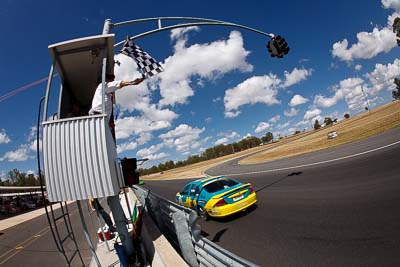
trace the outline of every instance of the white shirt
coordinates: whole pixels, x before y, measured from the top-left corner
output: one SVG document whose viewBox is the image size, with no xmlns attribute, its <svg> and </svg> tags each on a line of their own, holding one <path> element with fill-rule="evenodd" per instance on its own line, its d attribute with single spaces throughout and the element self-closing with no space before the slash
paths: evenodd
<svg viewBox="0 0 400 267">
<path fill-rule="evenodd" d="M 108 121 L 111 117 L 112 107 L 112 93 L 121 88 L 121 81 L 113 81 L 111 82 L 106 82 L 105 85 L 105 108 L 108 119 Z M 100 83 L 96 89 L 92 102 L 92 106 L 89 112 L 89 116 L 97 113 L 102 113 L 102 83 Z"/>
</svg>

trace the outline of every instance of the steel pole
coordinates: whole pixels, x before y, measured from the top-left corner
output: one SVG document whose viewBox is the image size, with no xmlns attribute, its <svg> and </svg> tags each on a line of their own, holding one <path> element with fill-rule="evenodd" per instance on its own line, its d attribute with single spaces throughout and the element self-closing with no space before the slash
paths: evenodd
<svg viewBox="0 0 400 267">
<path fill-rule="evenodd" d="M 103 27 L 103 34 L 108 34 L 110 31 L 110 27 L 111 29 L 112 25 L 111 19 L 106 19 Z"/>
<path fill-rule="evenodd" d="M 134 250 L 133 243 L 129 235 L 129 233 L 126 226 L 128 221 L 125 217 L 125 215 L 121 205 L 120 200 L 118 194 L 117 196 L 111 196 L 107 197 L 107 201 L 110 208 L 112 212 L 115 224 L 123 246 L 125 252 L 128 257 L 134 253 Z"/>
<path fill-rule="evenodd" d="M 121 239 L 122 245 L 127 256 L 131 256 L 134 252 L 133 243 L 129 235 L 127 228 L 127 220 L 120 202 L 118 194 L 115 196 L 111 196 L 107 197 L 107 201 L 113 215 L 114 221 L 116 225 L 117 231 Z M 103 61 L 103 71 L 102 75 L 103 89 L 103 113 L 105 112 L 105 108 L 104 97 L 105 90 L 104 86 L 105 82 L 106 67 L 107 47 L 106 52 Z M 113 25 L 110 19 L 106 19 L 104 25 L 103 30 L 103 34 L 108 34 L 113 26 Z"/>
<path fill-rule="evenodd" d="M 363 85 L 361 85 L 361 89 L 363 93 L 364 97 L 366 100 L 367 105 L 368 109 L 369 114 L 370 112 L 370 107 L 368 99 L 366 94 L 363 88 Z"/>
</svg>

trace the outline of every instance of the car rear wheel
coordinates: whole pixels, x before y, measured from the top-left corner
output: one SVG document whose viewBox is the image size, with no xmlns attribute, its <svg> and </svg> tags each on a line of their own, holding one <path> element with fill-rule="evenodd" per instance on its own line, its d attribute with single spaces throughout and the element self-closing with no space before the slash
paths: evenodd
<svg viewBox="0 0 400 267">
<path fill-rule="evenodd" d="M 203 207 L 199 206 L 198 207 L 198 214 L 200 218 L 204 221 L 205 221 L 209 220 L 209 216 L 207 212 Z"/>
</svg>

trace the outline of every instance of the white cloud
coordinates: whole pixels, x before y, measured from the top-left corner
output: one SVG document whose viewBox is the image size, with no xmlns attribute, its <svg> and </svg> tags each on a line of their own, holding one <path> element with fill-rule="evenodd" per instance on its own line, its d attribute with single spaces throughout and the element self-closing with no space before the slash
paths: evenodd
<svg viewBox="0 0 400 267">
<path fill-rule="evenodd" d="M 389 18 L 387 26 L 381 29 L 379 29 L 376 25 L 371 32 L 359 32 L 357 35 L 357 42 L 349 47 L 349 43 L 347 39 L 344 39 L 333 44 L 332 53 L 333 57 L 337 57 L 343 61 L 352 61 L 355 59 L 369 59 L 374 57 L 380 53 L 385 52 L 389 52 L 393 48 L 397 46 L 395 34 L 393 32 L 391 28 L 391 22 L 392 18 Z M 390 7 L 397 8 L 398 3 L 393 1 L 383 1 L 382 3 L 386 2 L 386 8 Z"/>
<path fill-rule="evenodd" d="M 353 110 L 359 109 L 364 107 L 364 95 L 363 90 L 367 89 L 364 84 L 364 80 L 356 77 L 357 78 L 348 78 L 344 80 L 340 81 L 339 85 L 335 85 L 333 88 L 334 92 L 334 95 L 330 97 L 326 97 L 322 95 L 316 95 L 314 99 L 314 104 L 319 107 L 326 108 L 336 105 L 339 100 L 345 100 L 349 108 Z"/>
<path fill-rule="evenodd" d="M 309 76 L 312 74 L 312 69 L 308 69 L 308 70 L 303 68 L 301 69 L 294 68 L 290 73 L 287 71 L 284 72 L 285 77 L 285 81 L 283 87 L 288 87 L 298 83 L 303 80 L 304 80 Z"/>
<path fill-rule="evenodd" d="M 304 104 L 305 103 L 309 101 L 308 99 L 298 94 L 297 94 L 290 100 L 289 105 L 289 106 L 293 107 Z"/>
<path fill-rule="evenodd" d="M 137 156 L 142 158 L 146 158 L 150 160 L 157 160 L 168 157 L 169 155 L 169 154 L 164 152 L 158 153 L 160 149 L 164 147 L 165 145 L 161 143 L 162 144 L 153 145 L 147 148 L 140 149 L 136 154 Z"/>
<path fill-rule="evenodd" d="M 36 156 L 33 156 L 33 152 L 37 151 L 36 129 L 37 128 L 33 126 L 32 128 L 31 126 L 27 135 L 27 141 L 29 142 L 20 145 L 19 148 L 14 151 L 9 151 L 5 153 L 1 158 L 0 156 L 0 161 L 6 161 L 10 162 L 25 161 L 29 159 L 32 159 Z M 2 142 L 5 143 L 11 142 L 4 130 L 0 130 L 0 145 Z M 42 140 L 39 140 L 39 148 L 41 152 L 42 146 Z"/>
<path fill-rule="evenodd" d="M 269 123 L 275 123 L 279 121 L 281 117 L 280 115 L 277 115 L 273 117 L 268 120 Z"/>
<path fill-rule="evenodd" d="M 296 109 L 292 107 L 290 110 L 286 110 L 284 111 L 284 115 L 288 117 L 293 117 L 297 115 L 298 110 L 296 110 Z"/>
<path fill-rule="evenodd" d="M 254 76 L 244 81 L 233 88 L 226 90 L 224 98 L 225 112 L 225 118 L 234 118 L 240 114 L 239 108 L 244 105 L 260 103 L 265 104 L 270 106 L 275 104 L 279 104 L 280 102 L 277 98 L 279 88 L 285 88 L 306 79 L 312 73 L 312 69 L 300 69 L 294 68 L 292 72 L 285 71 L 285 80 L 284 84 L 276 75 L 270 73 L 270 74 L 262 76 Z"/>
<path fill-rule="evenodd" d="M 171 40 L 180 39 L 186 36 L 185 35 L 185 34 L 190 31 L 200 31 L 200 28 L 196 26 L 192 26 L 192 27 L 179 28 L 171 30 L 171 32 L 170 36 Z"/>
<path fill-rule="evenodd" d="M 259 133 L 263 132 L 270 127 L 270 124 L 266 122 L 260 122 L 256 128 L 254 132 L 257 133 Z"/>
<path fill-rule="evenodd" d="M 225 135 L 227 138 L 232 139 L 240 137 L 240 136 L 237 132 L 233 131 L 233 132 L 225 134 Z"/>
<path fill-rule="evenodd" d="M 311 60 L 309 59 L 304 58 L 299 60 L 299 64 L 304 64 L 302 63 L 308 62 Z"/>
<path fill-rule="evenodd" d="M 365 76 L 369 81 L 372 87 L 368 91 L 370 94 L 375 95 L 384 89 L 391 90 L 396 86 L 393 83 L 394 78 L 398 77 L 400 74 L 400 59 L 395 59 L 393 63 L 390 63 L 386 65 L 380 64 L 376 64 L 374 69 L 371 73 L 367 73 Z"/>
<path fill-rule="evenodd" d="M 7 151 L 3 157 L 0 157 L 0 161 L 16 162 L 19 161 L 25 161 L 31 158 L 29 155 L 30 150 L 28 145 L 23 145 L 18 148 L 18 149 L 14 151 Z"/>
<path fill-rule="evenodd" d="M 280 130 L 284 129 L 291 125 L 292 124 L 288 121 L 282 124 L 279 124 L 276 128 Z"/>
<path fill-rule="evenodd" d="M 36 152 L 37 150 L 37 141 L 36 139 L 32 141 L 29 145 L 29 149 Z M 39 140 L 39 151 L 42 151 L 42 140 Z"/>
<path fill-rule="evenodd" d="M 354 68 L 355 68 L 356 71 L 360 71 L 362 69 L 362 65 L 358 64 L 356 64 Z"/>
<path fill-rule="evenodd" d="M 145 144 L 152 139 L 152 134 L 148 132 L 144 132 L 139 134 L 139 138 L 137 140 L 138 145 L 142 145 Z"/>
<path fill-rule="evenodd" d="M 225 113 L 225 117 L 231 118 L 237 116 L 239 107 L 243 105 L 250 104 L 262 103 L 268 105 L 280 104 L 280 101 L 276 98 L 278 91 L 278 85 L 282 82 L 275 75 L 271 74 L 269 75 L 259 76 L 255 76 L 250 78 L 239 84 L 235 87 L 227 90 L 224 97 Z"/>
<path fill-rule="evenodd" d="M 310 124 L 310 122 L 306 120 L 304 120 L 297 122 L 295 125 L 295 126 L 300 127 L 309 126 Z"/>
<path fill-rule="evenodd" d="M 214 145 L 225 144 L 232 140 L 232 139 L 239 138 L 240 136 L 237 132 L 233 131 L 232 132 L 224 133 L 220 133 L 217 135 L 223 137 L 219 139 L 214 143 Z"/>
<path fill-rule="evenodd" d="M 153 145 L 147 148 L 140 149 L 137 153 L 137 155 L 141 157 L 145 157 L 148 158 L 148 156 L 149 156 L 156 153 L 157 152 L 164 146 L 163 144 L 159 144 L 157 145 Z"/>
<path fill-rule="evenodd" d="M 160 138 L 164 140 L 164 144 L 169 147 L 173 147 L 179 152 L 187 152 L 192 148 L 197 147 L 192 145 L 199 141 L 197 140 L 200 138 L 200 134 L 205 131 L 204 127 L 200 129 L 198 128 L 193 128 L 186 124 L 182 124 L 170 131 L 164 134 L 159 135 L 159 139 Z"/>
<path fill-rule="evenodd" d="M 36 139 L 37 135 L 37 128 L 36 126 L 32 126 L 31 128 L 30 126 L 30 131 L 27 138 L 28 142 L 32 141 L 32 140 Z"/>
<path fill-rule="evenodd" d="M 221 40 L 205 44 L 196 44 L 186 47 L 186 38 L 180 36 L 175 46 L 175 54 L 165 59 L 164 72 L 158 75 L 160 78 L 160 89 L 161 99 L 158 105 L 163 106 L 187 103 L 188 98 L 195 94 L 191 86 L 191 78 L 198 75 L 201 79 L 214 80 L 226 73 L 236 70 L 244 72 L 252 71 L 253 66 L 246 62 L 246 57 L 251 53 L 243 48 L 243 39 L 240 32 L 232 31 L 227 40 Z"/>
<path fill-rule="evenodd" d="M 147 158 L 149 160 L 157 160 L 165 158 L 169 156 L 169 154 L 164 152 L 160 152 L 162 153 L 148 155 L 145 157 L 143 158 Z"/>
<path fill-rule="evenodd" d="M 252 137 L 253 135 L 249 133 L 248 133 L 242 137 L 241 140 L 249 137 Z"/>
<path fill-rule="evenodd" d="M 305 120 L 309 120 L 321 114 L 321 110 L 317 108 L 313 108 L 315 109 L 309 110 L 305 113 L 304 118 Z"/>
<path fill-rule="evenodd" d="M 225 117 L 228 118 L 232 118 L 236 117 L 242 113 L 239 111 L 225 111 Z"/>
<path fill-rule="evenodd" d="M 231 131 L 233 132 L 224 132 L 218 133 L 218 136 L 226 137 L 230 139 L 237 138 L 235 137 L 240 137 L 240 135 L 235 131 Z"/>
<path fill-rule="evenodd" d="M 381 1 L 384 7 L 384 8 L 388 9 L 391 8 L 395 10 L 396 11 L 400 11 L 400 1 L 398 0 L 383 0 Z"/>
<path fill-rule="evenodd" d="M 141 134 L 144 132 L 149 132 L 169 128 L 171 125 L 170 121 L 166 120 L 151 120 L 147 118 L 141 117 L 124 117 L 126 118 L 117 119 L 115 123 L 116 125 L 115 130 L 116 128 L 116 135 L 117 139 L 125 139 L 135 134 Z"/>
<path fill-rule="evenodd" d="M 213 117 L 207 117 L 205 120 L 206 123 L 211 123 L 213 119 L 211 118 Z"/>
<path fill-rule="evenodd" d="M 213 144 L 216 146 L 221 144 L 225 144 L 228 143 L 229 139 L 226 137 L 224 137 L 219 139 Z"/>
<path fill-rule="evenodd" d="M 11 140 L 8 136 L 4 129 L 3 128 L 0 132 L 0 144 L 6 144 L 10 142 L 11 142 Z"/>
<path fill-rule="evenodd" d="M 218 97 L 214 99 L 213 98 L 212 102 L 217 103 L 222 101 L 222 98 L 220 97 Z"/>
<path fill-rule="evenodd" d="M 314 99 L 314 104 L 315 104 L 320 107 L 325 108 L 332 107 L 330 106 L 336 105 L 339 100 L 343 99 L 343 95 L 341 91 L 336 91 L 333 97 L 326 97 L 322 95 L 316 95 Z"/>
<path fill-rule="evenodd" d="M 121 153 L 127 151 L 133 150 L 137 148 L 138 144 L 136 142 L 132 141 L 133 142 L 128 142 L 117 145 L 117 153 Z"/>
</svg>

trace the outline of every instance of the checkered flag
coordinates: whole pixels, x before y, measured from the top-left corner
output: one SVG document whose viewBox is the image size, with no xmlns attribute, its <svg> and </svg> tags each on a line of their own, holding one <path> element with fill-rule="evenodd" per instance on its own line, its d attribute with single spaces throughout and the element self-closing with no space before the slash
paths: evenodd
<svg viewBox="0 0 400 267">
<path fill-rule="evenodd" d="M 153 76 L 163 71 L 164 70 L 160 64 L 153 58 L 147 53 L 138 46 L 133 43 L 132 41 L 127 38 L 120 53 L 121 53 L 134 59 L 141 73 L 143 78 L 148 78 Z"/>
</svg>

